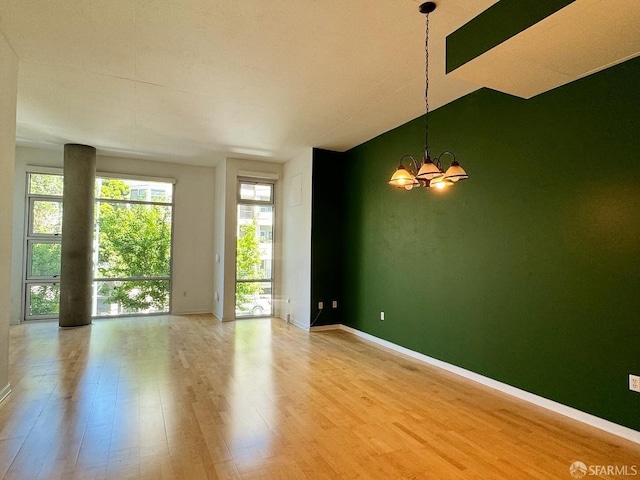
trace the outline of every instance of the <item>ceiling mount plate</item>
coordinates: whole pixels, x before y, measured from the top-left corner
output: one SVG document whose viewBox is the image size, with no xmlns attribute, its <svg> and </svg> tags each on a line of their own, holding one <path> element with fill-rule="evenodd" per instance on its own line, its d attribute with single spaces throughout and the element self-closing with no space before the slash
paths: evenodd
<svg viewBox="0 0 640 480">
<path fill-rule="evenodd" d="M 428 14 L 434 11 L 437 5 L 433 2 L 426 2 L 422 4 L 421 4 L 419 8 L 420 13 L 427 14 Z"/>
</svg>

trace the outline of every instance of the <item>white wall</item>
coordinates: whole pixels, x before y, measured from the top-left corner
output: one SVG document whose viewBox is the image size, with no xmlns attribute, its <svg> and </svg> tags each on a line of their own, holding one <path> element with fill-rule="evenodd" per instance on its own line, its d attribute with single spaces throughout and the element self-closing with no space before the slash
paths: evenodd
<svg viewBox="0 0 640 480">
<path fill-rule="evenodd" d="M 0 402 L 10 392 L 8 363 L 10 308 L 11 260 L 13 187 L 15 144 L 18 66 L 18 59 L 0 31 L 0 200 Z"/>
<path fill-rule="evenodd" d="M 313 150 L 309 149 L 284 165 L 283 186 L 284 205 L 282 209 L 283 217 L 282 249 L 284 253 L 282 261 L 282 295 L 284 299 L 282 316 L 289 314 L 292 322 L 302 328 L 308 329 L 310 324 L 311 282 L 311 202 Z"/>
<path fill-rule="evenodd" d="M 225 296 L 225 289 L 223 261 L 225 257 L 225 226 L 226 208 L 225 204 L 226 188 L 226 161 L 220 163 L 216 169 L 215 187 L 214 238 L 214 260 L 215 264 L 214 275 L 213 300 L 213 313 L 218 319 L 222 320 L 223 316 L 223 300 Z"/>
<path fill-rule="evenodd" d="M 224 161 L 224 167 L 218 167 L 220 171 L 217 180 L 218 189 L 221 182 L 224 182 L 224 213 L 221 209 L 220 203 L 217 204 L 216 219 L 223 217 L 223 222 L 217 222 L 215 235 L 216 241 L 215 252 L 220 258 L 219 266 L 223 271 L 215 276 L 214 292 L 219 292 L 220 298 L 216 316 L 224 321 L 229 321 L 235 319 L 235 270 L 237 206 L 237 177 L 249 177 L 259 179 L 276 179 L 275 191 L 276 229 L 274 241 L 275 274 L 276 278 L 280 269 L 278 263 L 281 256 L 281 248 L 278 239 L 281 235 L 279 230 L 282 220 L 278 219 L 279 211 L 279 205 L 281 204 L 280 179 L 282 175 L 282 164 L 229 158 Z M 279 295 L 276 290 L 274 296 Z M 273 315 L 279 315 L 277 311 Z"/>
<path fill-rule="evenodd" d="M 211 168 L 142 160 L 111 157 L 98 155 L 96 169 L 100 173 L 124 174 L 176 178 L 173 236 L 172 281 L 172 312 L 176 314 L 197 313 L 210 313 L 214 307 L 212 298 L 214 262 L 214 199 L 215 169 Z M 12 270 L 12 284 L 11 322 L 19 322 L 22 317 L 22 267 L 26 173 L 28 165 L 63 167 L 63 151 L 18 147 L 16 150 L 15 195 L 13 249 L 13 260 L 20 266 Z"/>
</svg>

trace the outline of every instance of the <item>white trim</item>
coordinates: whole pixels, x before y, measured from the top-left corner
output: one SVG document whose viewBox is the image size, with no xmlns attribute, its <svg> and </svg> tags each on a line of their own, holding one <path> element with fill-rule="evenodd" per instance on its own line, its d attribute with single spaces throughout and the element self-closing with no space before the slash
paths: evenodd
<svg viewBox="0 0 640 480">
<path fill-rule="evenodd" d="M 63 167 L 50 167 L 35 165 L 26 165 L 26 173 L 46 174 L 59 175 L 63 175 Z"/>
<path fill-rule="evenodd" d="M 287 321 L 287 318 L 283 318 L 282 316 L 273 316 L 270 318 L 274 318 L 283 321 L 286 325 L 290 325 L 308 332 L 309 330 L 307 327 L 302 324 L 298 322 L 292 321 L 294 320 Z"/>
<path fill-rule="evenodd" d="M 0 391 L 0 403 L 2 403 L 10 394 L 12 390 L 11 391 L 11 386 L 9 383 L 1 390 Z"/>
<path fill-rule="evenodd" d="M 344 325 L 328 325 L 326 326 L 312 327 L 310 331 L 342 330 L 381 346 L 428 364 L 432 365 L 509 395 L 583 423 L 636 443 L 640 444 L 640 431 L 629 428 L 587 413 L 515 387 L 462 368 L 406 348 L 372 335 Z"/>
<path fill-rule="evenodd" d="M 237 173 L 237 177 L 240 178 L 245 177 L 243 178 L 252 179 L 274 180 L 279 180 L 280 175 L 276 173 L 254 171 L 238 170 Z"/>
<path fill-rule="evenodd" d="M 296 327 L 306 331 L 310 331 L 308 326 L 302 324 L 295 320 L 291 320 L 290 324 L 295 326 Z"/>
<path fill-rule="evenodd" d="M 174 178 L 170 178 L 131 174 L 96 171 L 95 176 L 102 178 L 114 178 L 126 180 L 128 179 L 132 180 L 145 181 L 157 183 L 170 183 L 175 185 L 178 181 Z M 35 165 L 26 165 L 26 173 L 64 175 L 64 168 L 60 167 L 50 167 Z"/>
<path fill-rule="evenodd" d="M 112 178 L 116 179 L 129 180 L 144 181 L 156 183 L 169 183 L 175 185 L 178 181 L 174 178 L 149 176 L 143 175 L 139 175 L 120 173 L 96 171 L 95 178 Z"/>
<path fill-rule="evenodd" d="M 345 327 L 342 325 L 322 325 L 320 326 L 314 326 L 309 329 L 312 332 L 324 331 L 340 329 L 345 329 L 349 327 Z"/>
<path fill-rule="evenodd" d="M 120 173 L 96 171 L 95 176 L 102 178 L 114 178 L 126 180 L 129 179 L 131 180 L 146 181 L 157 183 L 170 183 L 175 185 L 178 181 L 174 178 L 170 178 L 140 175 Z M 35 173 L 44 174 L 63 175 L 64 173 L 64 167 L 51 167 L 35 165 L 26 165 L 26 173 Z"/>
</svg>

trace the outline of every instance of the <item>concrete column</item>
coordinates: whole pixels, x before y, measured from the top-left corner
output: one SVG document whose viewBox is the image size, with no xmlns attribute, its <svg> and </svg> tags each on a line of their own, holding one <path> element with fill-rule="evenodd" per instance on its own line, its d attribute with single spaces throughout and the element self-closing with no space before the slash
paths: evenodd
<svg viewBox="0 0 640 480">
<path fill-rule="evenodd" d="M 96 151 L 94 147 L 67 143 L 64 147 L 64 181 L 61 262 L 59 327 L 73 327 L 91 324 L 92 304 L 92 282 L 93 276 L 92 267 L 94 212 Z"/>
</svg>

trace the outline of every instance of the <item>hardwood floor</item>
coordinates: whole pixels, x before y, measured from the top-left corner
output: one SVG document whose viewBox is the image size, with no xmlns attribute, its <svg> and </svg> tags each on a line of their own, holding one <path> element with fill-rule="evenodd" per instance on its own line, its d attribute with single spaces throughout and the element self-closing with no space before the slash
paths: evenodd
<svg viewBox="0 0 640 480">
<path fill-rule="evenodd" d="M 92 326 L 68 330 L 49 322 L 10 327 L 10 365 L 13 394 L 0 405 L 0 478 L 7 479 L 337 479 L 572 479 L 568 469 L 575 460 L 591 465 L 637 466 L 640 479 L 640 446 L 496 392 L 456 376 L 370 344 L 342 331 L 308 333 L 277 320 L 245 320 L 222 324 L 209 315 L 148 317 L 95 321 Z M 603 474 L 602 478 L 634 478 Z"/>
</svg>

